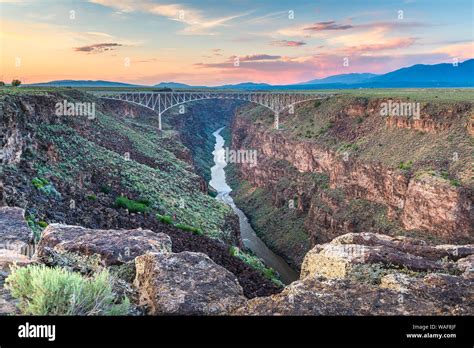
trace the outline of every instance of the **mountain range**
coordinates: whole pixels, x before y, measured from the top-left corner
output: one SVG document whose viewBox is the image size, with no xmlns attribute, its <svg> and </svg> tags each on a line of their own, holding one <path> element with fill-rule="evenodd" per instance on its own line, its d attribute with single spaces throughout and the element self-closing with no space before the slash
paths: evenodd
<svg viewBox="0 0 474 348">
<path fill-rule="evenodd" d="M 359 88 L 422 87 L 426 88 L 435 87 L 474 87 L 474 59 L 470 59 L 458 64 L 445 63 L 430 65 L 419 64 L 395 70 L 385 74 L 378 75 L 370 73 L 354 73 L 333 75 L 320 79 L 315 79 L 296 84 L 284 85 L 271 85 L 264 83 L 260 83 L 248 82 L 211 87 L 205 86 L 193 86 L 182 83 L 172 82 L 162 82 L 151 87 L 182 89 L 202 88 L 233 89 L 259 90 L 284 89 L 336 89 Z M 42 83 L 31 84 L 28 86 L 59 86 L 82 87 L 144 87 L 140 85 L 109 81 L 75 80 L 59 80 Z"/>
<path fill-rule="evenodd" d="M 305 82 L 299 83 L 299 85 L 309 85 L 322 84 L 341 83 L 345 84 L 360 83 L 366 82 L 372 78 L 379 75 L 368 73 L 350 73 L 348 74 L 342 74 L 330 76 L 320 79 L 316 79 Z"/>
<path fill-rule="evenodd" d="M 43 86 L 64 87 L 142 87 L 142 85 L 133 84 L 117 82 L 112 81 L 96 80 L 54 80 L 56 81 L 44 82 L 40 83 L 28 84 L 28 86 Z"/>
</svg>

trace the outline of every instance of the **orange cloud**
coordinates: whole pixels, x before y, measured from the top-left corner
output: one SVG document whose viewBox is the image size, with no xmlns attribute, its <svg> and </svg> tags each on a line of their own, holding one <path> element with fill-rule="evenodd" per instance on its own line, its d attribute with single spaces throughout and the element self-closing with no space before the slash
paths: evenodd
<svg viewBox="0 0 474 348">
<path fill-rule="evenodd" d="M 80 52 L 97 53 L 101 53 L 107 51 L 114 50 L 115 47 L 119 47 L 123 45 L 122 44 L 116 43 L 100 43 L 98 44 L 88 45 L 86 46 L 76 47 L 75 46 L 74 51 Z"/>
<path fill-rule="evenodd" d="M 446 54 L 453 58 L 457 58 L 461 60 L 469 59 L 474 57 L 474 42 L 470 41 L 468 42 L 458 43 L 447 45 L 437 49 L 436 52 L 438 52 Z"/>
</svg>

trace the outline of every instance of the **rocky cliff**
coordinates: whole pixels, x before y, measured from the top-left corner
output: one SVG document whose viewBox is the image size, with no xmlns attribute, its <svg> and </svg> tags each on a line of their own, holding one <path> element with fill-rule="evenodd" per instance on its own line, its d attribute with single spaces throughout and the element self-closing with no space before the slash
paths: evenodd
<svg viewBox="0 0 474 348">
<path fill-rule="evenodd" d="M 247 297 L 277 292 L 280 288 L 259 271 L 254 269 L 238 258 L 231 255 L 230 246 L 241 246 L 237 218 L 230 208 L 208 195 L 203 179 L 196 172 L 189 149 L 184 146 L 175 131 L 158 132 L 156 114 L 146 109 L 121 102 L 106 102 L 72 89 L 34 90 L 19 91 L 20 95 L 10 94 L 1 95 L 0 144 L 3 156 L 0 171 L 0 207 L 21 207 L 22 222 L 29 234 L 24 236 L 30 243 L 37 242 L 48 225 L 59 223 L 99 230 L 134 230 L 140 227 L 157 233 L 164 232 L 173 240 L 173 251 L 178 253 L 184 251 L 204 253 L 221 266 L 233 273 L 240 281 Z M 55 104 L 64 100 L 96 103 L 96 118 L 55 115 Z M 3 212 L 5 224 L 13 228 L 15 222 Z M 0 244 L 10 242 L 5 235 Z M 24 248 L 26 241 L 18 247 Z"/>
<path fill-rule="evenodd" d="M 258 151 L 258 165 L 239 163 L 234 166 L 236 199 L 254 222 L 263 239 L 296 265 L 300 264 L 305 251 L 309 250 L 309 244 L 294 226 L 304 230 L 311 245 L 327 242 L 341 233 L 364 231 L 371 231 L 395 235 L 403 234 L 416 235 L 437 241 L 461 242 L 473 240 L 473 179 L 469 173 L 472 159 L 472 144 L 467 128 L 473 105 L 467 102 L 450 105 L 439 103 L 424 103 L 418 120 L 405 117 L 381 117 L 380 110 L 387 99 L 349 98 L 344 96 L 315 103 L 309 102 L 298 107 L 294 113 L 281 116 L 281 130 L 277 131 L 270 127 L 272 115 L 263 110 L 247 109 L 236 116 L 232 126 L 232 145 L 234 149 L 250 149 Z M 280 223 L 271 227 L 264 218 L 264 210 L 279 219 Z M 300 248 L 295 248 L 291 235 L 299 233 Z"/>
</svg>

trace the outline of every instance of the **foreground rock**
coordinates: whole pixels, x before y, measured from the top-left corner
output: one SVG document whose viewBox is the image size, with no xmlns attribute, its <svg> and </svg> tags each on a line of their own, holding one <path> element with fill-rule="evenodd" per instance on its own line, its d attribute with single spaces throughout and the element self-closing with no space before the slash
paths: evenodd
<svg viewBox="0 0 474 348">
<path fill-rule="evenodd" d="M 460 259 L 456 262 L 457 266 L 457 268 L 463 271 L 463 276 L 470 279 L 474 280 L 474 255 L 470 255 L 470 256 Z"/>
<path fill-rule="evenodd" d="M 350 233 L 336 238 L 329 243 L 317 246 L 307 253 L 302 266 L 301 279 L 311 275 L 322 276 L 329 278 L 346 278 L 358 272 L 361 265 L 376 265 L 387 268 L 405 268 L 412 271 L 421 272 L 466 273 L 467 264 L 457 264 L 456 261 L 474 254 L 474 245 L 461 246 L 451 245 L 431 246 L 421 240 L 404 237 L 393 237 L 371 233 Z"/>
<path fill-rule="evenodd" d="M 0 207 L 0 250 L 11 250 L 24 255 L 28 254 L 28 251 L 32 243 L 33 235 L 31 230 L 26 223 L 24 216 L 25 212 L 23 209 L 15 207 Z"/>
<path fill-rule="evenodd" d="M 285 288 L 282 293 L 263 298 L 254 298 L 233 313 L 239 315 L 425 315 L 474 315 L 474 288 L 472 280 L 472 272 L 474 247 L 470 245 L 460 246 L 452 245 L 432 246 L 421 240 L 404 237 L 394 237 L 371 233 L 350 233 L 335 238 L 329 243 L 315 246 L 305 257 L 302 267 L 300 280 Z"/>
<path fill-rule="evenodd" d="M 37 247 L 37 258 L 41 261 L 47 264 L 56 264 L 55 260 L 62 254 L 77 254 L 83 256 L 97 257 L 102 266 L 106 266 L 119 265 L 133 260 L 138 256 L 142 255 L 148 252 L 171 252 L 171 240 L 168 235 L 161 233 L 155 233 L 149 230 L 133 229 L 135 230 L 100 230 L 88 229 L 81 227 L 56 224 L 51 224 L 44 231 L 41 239 Z"/>
<path fill-rule="evenodd" d="M 244 305 L 233 313 L 237 315 L 470 315 L 474 314 L 474 294 L 472 283 L 463 278 L 440 274 L 432 274 L 420 279 L 414 280 L 403 290 L 367 284 L 348 279 L 333 279 L 311 276 L 291 284 L 280 294 L 250 300 Z"/>
<path fill-rule="evenodd" d="M 11 272 L 12 265 L 23 266 L 29 265 L 33 262 L 28 255 L 32 254 L 32 233 L 24 218 L 24 209 L 13 207 L 0 207 L 0 315 L 5 315 L 18 314 L 16 306 L 16 300 L 10 295 L 9 291 L 4 288 L 5 280 Z"/>
<path fill-rule="evenodd" d="M 245 300 L 242 289 L 234 275 L 222 267 L 216 264 L 206 254 L 191 252 L 182 252 L 177 254 L 166 254 L 160 253 L 148 254 L 137 257 L 135 261 L 136 267 L 136 276 L 134 284 L 139 293 L 141 305 L 146 305 L 152 315 L 172 314 L 181 315 L 213 315 L 226 314 L 243 304 Z"/>
</svg>

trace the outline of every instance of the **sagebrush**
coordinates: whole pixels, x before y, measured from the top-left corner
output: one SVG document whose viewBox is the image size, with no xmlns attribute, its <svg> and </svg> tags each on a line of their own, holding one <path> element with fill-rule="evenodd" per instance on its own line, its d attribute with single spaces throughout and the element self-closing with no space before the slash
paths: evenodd
<svg viewBox="0 0 474 348">
<path fill-rule="evenodd" d="M 10 290 L 13 297 L 19 300 L 19 308 L 22 314 L 27 315 L 122 315 L 128 314 L 130 303 L 128 298 L 118 299 L 113 290 L 111 277 L 106 269 L 96 273 L 91 277 L 84 277 L 80 273 L 72 272 L 60 267 L 50 268 L 43 265 L 31 265 L 26 267 L 13 267 L 12 272 L 6 280 L 6 287 Z"/>
</svg>

